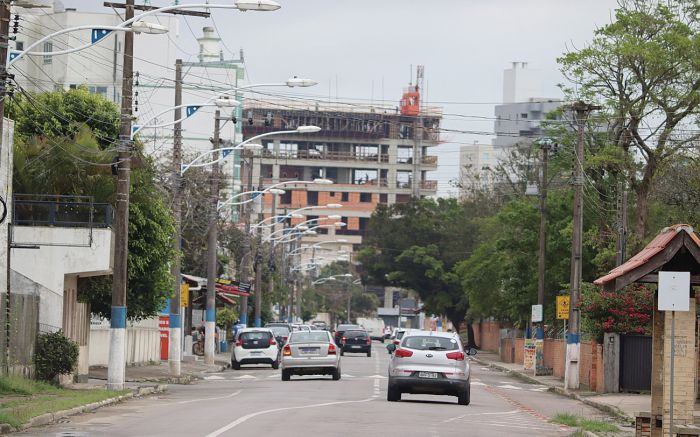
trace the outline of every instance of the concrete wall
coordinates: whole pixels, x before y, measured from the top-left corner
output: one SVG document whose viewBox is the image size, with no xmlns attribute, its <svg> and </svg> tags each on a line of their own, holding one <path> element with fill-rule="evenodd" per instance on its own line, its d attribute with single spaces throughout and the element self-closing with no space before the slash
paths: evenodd
<svg viewBox="0 0 700 437">
<path fill-rule="evenodd" d="M 127 336 L 126 359 L 127 365 L 133 365 L 146 363 L 150 361 L 160 361 L 160 337 L 158 323 L 158 317 L 155 317 L 137 322 L 129 322 L 127 326 Z M 109 353 L 109 340 L 110 330 L 108 321 L 93 321 L 90 328 L 89 351 L 89 366 L 107 366 Z"/>
<path fill-rule="evenodd" d="M 65 275 L 93 276 L 111 273 L 112 245 L 112 231 L 108 229 L 92 229 L 92 239 L 89 234 L 89 229 L 78 228 L 41 227 L 18 226 L 13 228 L 13 242 L 40 245 L 38 249 L 13 249 L 11 262 L 13 270 L 41 285 L 40 323 L 46 325 L 59 328 L 63 328 L 63 301 Z"/>
</svg>

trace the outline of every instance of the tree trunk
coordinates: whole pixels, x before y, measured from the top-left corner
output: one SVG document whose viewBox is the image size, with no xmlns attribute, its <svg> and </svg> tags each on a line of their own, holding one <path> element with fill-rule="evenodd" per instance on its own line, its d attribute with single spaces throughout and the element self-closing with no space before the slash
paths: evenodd
<svg viewBox="0 0 700 437">
<path fill-rule="evenodd" d="M 637 206 L 636 210 L 637 216 L 634 231 L 636 240 L 640 242 L 644 241 L 647 229 L 646 230 L 649 210 L 649 198 L 653 179 L 655 175 L 657 167 L 656 160 L 651 157 L 645 169 L 643 177 L 641 181 L 636 188 Z"/>
<path fill-rule="evenodd" d="M 479 349 L 479 347 L 476 343 L 475 338 L 474 331 L 472 323 L 468 322 L 467 323 L 467 339 L 468 337 L 467 345 L 465 346 L 467 349 L 472 348 Z"/>
</svg>

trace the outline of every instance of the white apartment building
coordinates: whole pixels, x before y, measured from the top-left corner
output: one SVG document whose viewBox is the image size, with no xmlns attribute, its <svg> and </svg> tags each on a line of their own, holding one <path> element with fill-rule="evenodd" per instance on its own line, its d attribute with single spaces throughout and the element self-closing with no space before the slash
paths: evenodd
<svg viewBox="0 0 700 437">
<path fill-rule="evenodd" d="M 493 145 L 476 143 L 471 145 L 464 145 L 460 147 L 460 176 L 459 180 L 460 194 L 460 198 L 465 197 L 470 190 L 475 189 L 487 190 L 492 186 L 493 182 L 489 171 L 495 167 L 498 161 Z"/>
<path fill-rule="evenodd" d="M 166 123 L 174 119 L 174 112 L 166 112 L 154 120 L 154 116 L 174 105 L 175 59 L 183 59 L 183 103 L 195 105 L 206 101 L 220 92 L 237 86 L 243 79 L 244 68 L 242 52 L 237 59 L 225 59 L 221 41 L 212 27 L 204 27 L 200 35 L 191 34 L 199 43 L 198 53 L 183 53 L 180 49 L 183 45 L 180 20 L 176 15 L 162 14 L 150 17 L 145 20 L 166 26 L 170 31 L 163 35 L 136 34 L 134 46 L 134 105 L 135 125 L 149 125 Z M 90 92 L 101 94 L 119 106 L 121 99 L 121 91 L 124 32 L 113 32 L 91 47 L 68 55 L 25 56 L 10 68 L 20 86 L 29 91 L 41 92 L 86 86 Z M 116 26 L 122 21 L 115 12 L 105 8 L 106 13 L 84 12 L 71 8 L 65 8 L 56 0 L 53 8 L 21 10 L 19 31 L 14 45 L 17 50 L 22 50 L 39 39 L 60 29 L 88 25 Z M 197 155 L 212 148 L 210 140 L 213 134 L 215 107 L 201 107 L 196 114 L 182 123 L 184 160 L 191 160 Z M 145 129 L 138 134 L 148 153 L 168 162 L 172 150 L 172 125 L 158 129 Z M 34 51 L 54 52 L 84 45 L 90 42 L 91 33 L 88 29 L 62 35 L 45 43 Z M 238 186 L 239 168 L 237 155 L 232 154 L 222 167 L 222 173 L 230 177 L 228 194 Z M 224 123 L 221 133 L 222 140 L 241 141 L 240 124 Z M 222 109 L 222 116 L 241 118 L 241 109 Z"/>
</svg>

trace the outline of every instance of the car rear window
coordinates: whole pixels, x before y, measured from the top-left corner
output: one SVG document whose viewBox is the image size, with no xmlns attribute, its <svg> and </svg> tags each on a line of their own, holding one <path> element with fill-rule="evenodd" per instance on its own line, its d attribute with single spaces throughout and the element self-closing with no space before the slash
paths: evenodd
<svg viewBox="0 0 700 437">
<path fill-rule="evenodd" d="M 359 327 L 356 325 L 338 325 L 337 330 L 338 331 L 345 331 L 351 329 L 356 329 Z"/>
<path fill-rule="evenodd" d="M 453 338 L 430 336 L 408 336 L 402 341 L 402 346 L 410 349 L 419 350 L 458 350 L 459 348 L 457 340 Z"/>
<path fill-rule="evenodd" d="M 299 331 L 293 333 L 290 339 L 291 344 L 297 343 L 320 342 L 326 343 L 330 341 L 327 332 L 317 332 L 311 331 L 299 332 Z"/>
<path fill-rule="evenodd" d="M 405 333 L 405 331 L 398 331 L 396 335 L 396 339 L 401 340 Z"/>
<path fill-rule="evenodd" d="M 367 338 L 367 333 L 364 331 L 346 331 L 343 335 L 347 338 Z"/>
<path fill-rule="evenodd" d="M 240 338 L 240 339 L 244 341 L 257 340 L 269 340 L 271 336 L 270 333 L 266 332 L 244 332 L 246 333 L 241 333 Z"/>
</svg>

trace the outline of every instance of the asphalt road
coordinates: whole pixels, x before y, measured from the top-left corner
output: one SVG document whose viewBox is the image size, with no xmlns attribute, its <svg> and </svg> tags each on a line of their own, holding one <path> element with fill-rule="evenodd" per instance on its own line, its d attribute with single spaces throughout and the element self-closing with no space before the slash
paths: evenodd
<svg viewBox="0 0 700 437">
<path fill-rule="evenodd" d="M 577 401 L 548 392 L 543 386 L 531 385 L 473 362 L 471 405 L 458 406 L 454 396 L 403 395 L 401 402 L 391 403 L 386 401 L 388 355 L 382 345 L 375 342 L 372 356 L 346 354 L 342 359 L 342 380 L 333 382 L 329 377 L 294 377 L 288 382 L 282 382 L 279 371 L 261 365 L 206 375 L 204 381 L 188 386 L 171 385 L 166 393 L 156 396 L 132 400 L 91 413 L 72 417 L 59 424 L 25 431 L 16 435 L 79 437 L 106 436 L 200 436 L 204 437 L 259 436 L 389 436 L 567 436 L 574 430 L 548 422 L 549 418 L 560 411 L 590 417 L 600 417 L 599 412 Z"/>
</svg>

